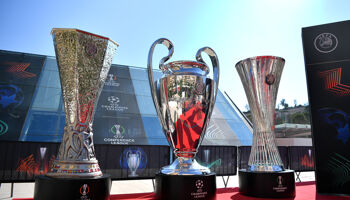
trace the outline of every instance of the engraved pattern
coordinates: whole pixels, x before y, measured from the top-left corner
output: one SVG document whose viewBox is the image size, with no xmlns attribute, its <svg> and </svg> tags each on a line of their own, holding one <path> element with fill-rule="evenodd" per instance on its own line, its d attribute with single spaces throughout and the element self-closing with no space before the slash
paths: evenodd
<svg viewBox="0 0 350 200">
<path fill-rule="evenodd" d="M 93 137 L 92 126 L 95 109 L 97 102 L 109 70 L 116 47 L 116 45 L 106 38 L 99 37 L 95 35 L 86 33 L 75 29 L 54 29 L 53 34 L 61 84 L 63 98 L 66 116 L 66 125 L 64 129 L 64 133 L 55 165 L 59 165 L 57 161 L 87 161 L 88 164 L 94 163 L 98 165 L 95 156 L 95 151 L 93 143 Z"/>
</svg>

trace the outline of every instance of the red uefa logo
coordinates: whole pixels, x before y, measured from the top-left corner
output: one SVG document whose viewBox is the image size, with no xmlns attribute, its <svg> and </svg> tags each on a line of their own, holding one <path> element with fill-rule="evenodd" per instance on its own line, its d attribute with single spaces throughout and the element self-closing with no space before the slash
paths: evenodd
<svg viewBox="0 0 350 200">
<path fill-rule="evenodd" d="M 86 184 L 85 184 L 81 186 L 80 189 L 80 194 L 84 196 L 88 194 L 90 189 L 88 185 Z"/>
</svg>

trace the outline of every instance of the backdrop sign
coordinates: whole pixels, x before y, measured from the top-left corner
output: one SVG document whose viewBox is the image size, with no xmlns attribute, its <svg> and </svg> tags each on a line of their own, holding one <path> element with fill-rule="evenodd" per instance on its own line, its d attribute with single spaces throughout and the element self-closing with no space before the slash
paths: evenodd
<svg viewBox="0 0 350 200">
<path fill-rule="evenodd" d="M 33 94 L 45 60 L 45 56 L 37 56 L 19 53 L 7 53 L 0 51 L 0 140 L 8 140 L 17 141 L 20 135 L 28 109 L 32 101 Z"/>
<path fill-rule="evenodd" d="M 349 128 L 350 104 L 350 25 L 350 21 L 341 22 L 304 28 L 302 30 L 302 34 L 306 72 L 307 78 L 308 92 L 312 118 L 312 131 L 315 154 L 317 189 L 318 193 L 341 194 L 350 194 L 350 132 Z M 306 167 L 312 167 L 313 162 L 305 162 Z"/>
</svg>

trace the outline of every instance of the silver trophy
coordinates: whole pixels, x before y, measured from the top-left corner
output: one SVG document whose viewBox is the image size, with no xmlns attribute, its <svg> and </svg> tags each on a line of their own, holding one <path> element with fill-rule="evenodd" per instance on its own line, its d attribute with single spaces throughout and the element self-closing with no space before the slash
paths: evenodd
<svg viewBox="0 0 350 200">
<path fill-rule="evenodd" d="M 283 58 L 272 56 L 259 56 L 246 59 L 241 61 L 236 64 L 236 68 L 242 82 L 248 101 L 253 120 L 253 142 L 248 163 L 248 169 L 239 171 L 239 177 L 240 191 L 249 195 L 261 197 L 290 197 L 295 195 L 294 174 L 292 170 L 285 170 L 275 142 L 274 125 L 275 106 L 279 83 L 285 62 Z M 278 183 L 281 183 L 282 178 L 286 181 L 287 186 L 280 187 L 281 184 L 275 186 L 276 180 L 280 175 Z"/>
<path fill-rule="evenodd" d="M 129 168 L 131 172 L 132 173 L 127 176 L 132 177 L 137 177 L 138 175 L 137 176 L 136 172 L 139 167 L 141 159 L 141 153 L 140 151 L 134 152 L 128 151 L 126 155 L 127 159 L 127 163 Z"/>
<path fill-rule="evenodd" d="M 93 119 L 97 102 L 112 62 L 115 51 L 118 45 L 110 39 L 83 31 L 76 29 L 64 29 L 54 28 L 52 32 L 59 71 L 65 111 L 66 123 L 62 140 L 56 160 L 53 161 L 50 171 L 47 175 L 53 177 L 97 177 L 102 175 L 98 162 L 95 156 L 92 127 Z"/>
<path fill-rule="evenodd" d="M 210 169 L 199 164 L 194 158 L 202 141 L 212 113 L 218 89 L 219 73 L 219 65 L 217 57 L 215 53 L 211 48 L 207 47 L 199 49 L 196 55 L 196 61 L 176 61 L 164 64 L 172 55 L 174 51 L 172 43 L 168 39 L 162 38 L 155 41 L 150 48 L 148 59 L 148 73 L 152 95 L 156 110 L 164 133 L 177 158 L 171 165 L 163 167 L 160 171 L 162 174 L 175 175 L 200 175 L 210 173 Z M 157 44 L 162 44 L 168 48 L 169 52 L 167 56 L 161 59 L 159 66 L 164 76 L 155 82 L 153 78 L 152 66 L 153 64 L 152 59 L 154 50 Z M 208 78 L 209 68 L 202 58 L 202 51 L 209 55 L 213 66 L 213 79 Z"/>
<path fill-rule="evenodd" d="M 280 80 L 285 61 L 283 58 L 271 56 L 261 56 L 246 59 L 237 63 L 236 66 L 237 71 L 241 79 L 249 104 L 253 119 L 253 125 L 254 129 L 253 134 L 253 143 L 248 163 L 249 167 L 248 170 L 253 171 L 283 171 L 283 164 L 281 159 L 275 142 L 274 127 L 274 119 L 276 99 Z"/>
</svg>

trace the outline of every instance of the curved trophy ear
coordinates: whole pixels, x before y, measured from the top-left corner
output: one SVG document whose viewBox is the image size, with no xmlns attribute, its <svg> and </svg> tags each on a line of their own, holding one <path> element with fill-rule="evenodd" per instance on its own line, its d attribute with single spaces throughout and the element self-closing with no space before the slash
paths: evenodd
<svg viewBox="0 0 350 200">
<path fill-rule="evenodd" d="M 140 159 L 141 159 L 142 154 L 141 151 L 138 151 L 136 152 Z"/>
<path fill-rule="evenodd" d="M 168 70 L 163 66 L 165 62 L 170 59 L 173 54 L 174 50 L 174 47 L 172 43 L 168 39 L 164 38 L 160 38 L 153 43 L 149 51 L 147 69 L 148 67 L 148 75 L 150 86 L 152 96 L 155 106 L 156 111 L 163 128 L 166 127 L 165 119 L 162 118 L 157 97 L 157 91 L 154 80 L 153 76 L 152 61 L 153 54 L 155 46 L 159 44 L 162 44 L 167 47 L 169 51 L 167 56 L 164 57 L 160 60 L 159 67 L 163 72 Z"/>
<path fill-rule="evenodd" d="M 219 63 L 218 58 L 214 50 L 209 47 L 204 47 L 200 49 L 199 49 L 196 54 L 196 60 L 199 62 L 205 63 L 201 55 L 203 51 L 204 52 L 208 55 L 211 60 L 213 69 L 213 78 L 215 82 L 214 93 L 214 94 L 211 98 L 211 102 L 215 102 L 216 101 L 217 91 L 218 93 L 219 75 L 220 72 L 219 67 Z M 211 109 L 213 109 L 212 107 Z"/>
<path fill-rule="evenodd" d="M 209 47 L 204 47 L 200 49 L 199 49 L 196 54 L 196 60 L 199 62 L 205 63 L 201 55 L 203 51 L 204 52 L 208 55 L 211 60 L 213 69 L 213 78 L 218 86 L 219 80 L 219 71 L 220 73 L 219 67 L 219 63 L 218 58 L 214 50 Z"/>
<path fill-rule="evenodd" d="M 129 155 L 133 152 L 130 150 L 129 149 L 126 153 L 126 158 L 129 158 Z"/>
<path fill-rule="evenodd" d="M 156 45 L 161 44 L 162 44 L 167 47 L 169 51 L 167 56 L 163 57 L 160 61 L 159 63 L 159 67 L 163 72 L 164 64 L 165 62 L 170 59 L 174 52 L 174 47 L 171 41 L 165 38 L 161 38 L 157 40 L 152 44 L 152 45 L 149 52 L 148 59 L 148 67 L 152 69 L 153 61 L 152 61 L 154 49 L 155 49 Z"/>
</svg>

